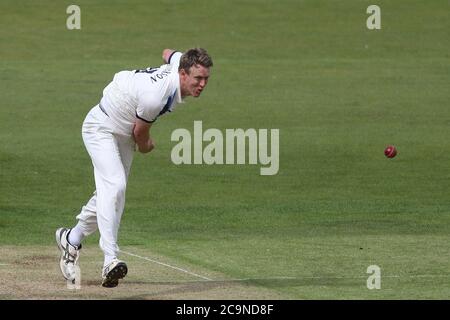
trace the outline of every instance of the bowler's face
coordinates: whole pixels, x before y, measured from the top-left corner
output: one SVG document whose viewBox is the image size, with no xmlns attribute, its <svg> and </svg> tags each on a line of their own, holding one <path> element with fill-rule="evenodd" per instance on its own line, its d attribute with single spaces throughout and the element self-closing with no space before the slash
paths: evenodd
<svg viewBox="0 0 450 320">
<path fill-rule="evenodd" d="M 207 85 L 210 74 L 210 69 L 200 65 L 195 65 L 190 68 L 189 74 L 182 69 L 180 72 L 180 78 L 181 96 L 188 96 L 199 97 L 201 93 Z"/>
</svg>

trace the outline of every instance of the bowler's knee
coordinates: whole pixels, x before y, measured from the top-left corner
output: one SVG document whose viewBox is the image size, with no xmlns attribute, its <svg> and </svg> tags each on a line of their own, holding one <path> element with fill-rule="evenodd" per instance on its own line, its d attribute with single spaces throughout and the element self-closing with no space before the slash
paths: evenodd
<svg viewBox="0 0 450 320">
<path fill-rule="evenodd" d="M 108 195 L 113 198 L 116 199 L 120 199 L 124 197 L 125 196 L 126 188 L 126 179 L 124 178 L 117 178 L 119 179 L 115 179 L 110 185 L 110 187 L 108 191 Z"/>
<path fill-rule="evenodd" d="M 125 195 L 126 189 L 126 182 L 124 178 L 123 180 L 122 180 L 116 184 L 115 189 L 117 197 L 123 197 Z"/>
</svg>

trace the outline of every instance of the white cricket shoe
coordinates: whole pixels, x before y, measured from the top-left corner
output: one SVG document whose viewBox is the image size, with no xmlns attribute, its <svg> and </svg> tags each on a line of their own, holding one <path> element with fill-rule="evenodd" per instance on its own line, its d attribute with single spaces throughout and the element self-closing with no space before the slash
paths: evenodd
<svg viewBox="0 0 450 320">
<path fill-rule="evenodd" d="M 60 262 L 60 268 L 64 278 L 70 281 L 75 282 L 76 276 L 79 269 L 78 264 L 78 260 L 81 247 L 81 243 L 77 248 L 69 243 L 67 237 L 71 229 L 65 228 L 60 228 L 56 230 L 56 240 L 58 247 L 61 251 Z"/>
<path fill-rule="evenodd" d="M 102 286 L 110 288 L 115 287 L 118 285 L 119 279 L 121 279 L 125 277 L 128 271 L 128 269 L 126 263 L 117 259 L 114 259 L 113 261 L 104 267 L 103 266 L 102 275 Z"/>
</svg>

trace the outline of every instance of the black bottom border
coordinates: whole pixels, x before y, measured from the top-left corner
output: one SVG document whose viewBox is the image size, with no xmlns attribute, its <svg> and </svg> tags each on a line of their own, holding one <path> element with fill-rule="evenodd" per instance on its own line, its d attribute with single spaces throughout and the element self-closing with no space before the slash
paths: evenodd
<svg viewBox="0 0 450 320">
<path fill-rule="evenodd" d="M 450 306 L 449 300 L 347 300 L 343 301 L 325 300 L 304 301 L 296 300 L 226 300 L 222 301 L 212 300 L 80 300 L 2 300 L 0 304 L 3 312 L 11 312 L 16 317 L 21 315 L 26 316 L 35 316 L 43 313 L 46 319 L 53 314 L 59 317 L 63 314 L 63 319 L 74 317 L 80 318 L 88 310 L 97 313 L 103 318 L 108 317 L 115 319 L 119 317 L 147 319 L 287 319 L 310 318 L 309 314 L 316 318 L 322 316 L 345 317 L 354 316 L 360 319 L 375 317 L 385 317 L 397 312 L 403 316 L 410 315 L 417 316 L 422 313 L 426 315 L 435 314 L 439 309 L 448 310 Z"/>
</svg>

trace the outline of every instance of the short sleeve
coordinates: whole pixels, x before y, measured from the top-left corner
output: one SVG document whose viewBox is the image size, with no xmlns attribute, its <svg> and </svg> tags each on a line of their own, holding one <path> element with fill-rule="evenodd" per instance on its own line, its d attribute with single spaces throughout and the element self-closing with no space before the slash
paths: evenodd
<svg viewBox="0 0 450 320">
<path fill-rule="evenodd" d="M 174 67 L 178 68 L 182 54 L 181 52 L 175 51 L 171 54 L 171 55 L 168 60 L 168 63 Z"/>
<path fill-rule="evenodd" d="M 139 100 L 138 105 L 136 111 L 136 117 L 148 123 L 153 123 L 158 116 L 162 108 L 160 101 L 156 98 L 150 93 L 142 94 Z"/>
</svg>

